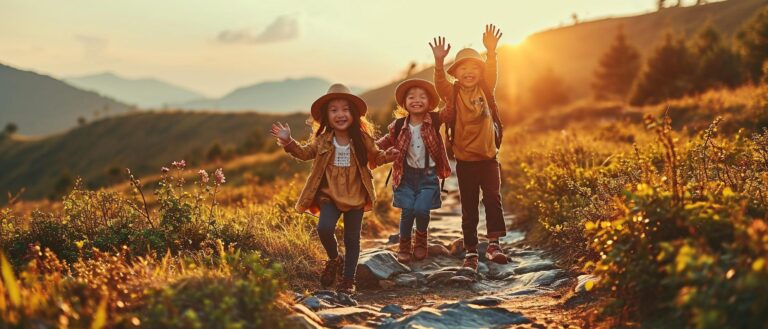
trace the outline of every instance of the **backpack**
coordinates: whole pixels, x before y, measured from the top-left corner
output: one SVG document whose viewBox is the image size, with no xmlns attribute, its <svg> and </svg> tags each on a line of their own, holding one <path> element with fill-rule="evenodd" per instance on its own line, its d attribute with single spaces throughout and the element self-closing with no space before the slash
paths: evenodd
<svg viewBox="0 0 768 329">
<path fill-rule="evenodd" d="M 440 127 L 442 123 L 440 121 L 438 112 L 428 112 L 431 118 L 432 122 L 432 127 L 436 135 L 439 139 L 440 133 Z M 400 132 L 405 124 L 407 117 L 406 117 L 396 119 L 394 129 L 394 134 L 393 139 L 397 142 Z M 429 154 L 428 149 L 429 148 L 425 147 L 425 168 L 429 168 Z M 393 169 L 391 167 L 385 182 L 385 186 L 387 186 L 392 174 Z M 445 178 L 441 182 L 441 190 L 443 189 Z M 407 156 L 404 153 L 403 157 Z"/>
<path fill-rule="evenodd" d="M 503 126 L 499 117 L 499 112 L 495 97 L 486 84 L 484 80 L 480 82 L 480 87 L 488 101 L 488 105 L 491 113 L 494 131 L 494 140 L 496 148 L 499 149 L 503 138 Z M 453 86 L 452 104 L 448 104 L 445 106 L 452 106 L 454 110 L 452 119 L 447 121 L 446 124 L 445 135 L 447 144 L 446 148 L 449 158 L 455 159 L 452 148 L 454 143 L 455 135 L 455 129 L 457 105 L 457 100 L 460 88 L 459 84 L 455 83 Z"/>
</svg>

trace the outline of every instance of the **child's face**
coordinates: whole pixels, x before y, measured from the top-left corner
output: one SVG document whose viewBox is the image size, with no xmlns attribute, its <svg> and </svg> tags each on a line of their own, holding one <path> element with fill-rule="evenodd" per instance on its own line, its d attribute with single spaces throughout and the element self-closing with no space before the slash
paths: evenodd
<svg viewBox="0 0 768 329">
<path fill-rule="evenodd" d="M 345 131 L 353 124 L 352 109 L 350 104 L 347 100 L 343 99 L 335 99 L 330 101 L 329 100 L 327 113 L 329 126 L 334 130 Z"/>
<path fill-rule="evenodd" d="M 455 71 L 455 76 L 463 87 L 473 87 L 477 85 L 482 76 L 482 69 L 479 63 L 473 62 L 467 62 L 460 64 Z"/>
<path fill-rule="evenodd" d="M 405 107 L 407 111 L 411 114 L 417 114 L 426 113 L 429 109 L 429 98 L 427 93 L 424 89 L 417 87 L 413 87 L 408 90 L 405 96 Z"/>
</svg>

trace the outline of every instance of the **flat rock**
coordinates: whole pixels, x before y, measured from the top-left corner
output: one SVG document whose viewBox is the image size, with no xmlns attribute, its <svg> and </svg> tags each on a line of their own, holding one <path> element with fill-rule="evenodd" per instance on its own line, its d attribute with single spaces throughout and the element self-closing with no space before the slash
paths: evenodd
<svg viewBox="0 0 768 329">
<path fill-rule="evenodd" d="M 384 324 L 379 328 L 386 329 L 425 328 L 447 329 L 450 328 L 478 328 L 501 327 L 506 325 L 517 324 L 530 323 L 530 320 L 521 315 L 519 312 L 511 312 L 502 308 L 489 308 L 463 303 L 442 304 L 438 309 L 428 307 L 424 307 L 413 313 L 396 321 L 392 321 Z"/>
<path fill-rule="evenodd" d="M 420 281 L 418 277 L 412 273 L 404 273 L 398 275 L 394 277 L 394 281 L 396 286 L 404 287 L 408 287 L 415 288 L 419 286 L 419 281 Z"/>
<path fill-rule="evenodd" d="M 527 273 L 543 271 L 550 270 L 556 268 L 553 262 L 549 260 L 543 260 L 539 261 L 525 264 L 522 264 L 514 269 L 513 272 L 518 275 Z"/>
<path fill-rule="evenodd" d="M 428 275 L 426 279 L 428 284 L 433 285 L 438 285 L 443 283 L 455 276 L 455 272 L 453 271 L 438 271 Z"/>
<path fill-rule="evenodd" d="M 390 314 L 394 316 L 398 316 L 398 317 L 404 314 L 405 310 L 399 305 L 394 304 L 390 304 L 381 308 L 380 312 Z"/>
<path fill-rule="evenodd" d="M 388 279 L 394 275 L 395 275 L 412 271 L 409 267 L 397 261 L 395 253 L 389 250 L 377 249 L 363 252 L 360 256 L 357 269 L 358 273 L 363 272 L 368 272 L 379 280 Z"/>
<path fill-rule="evenodd" d="M 293 314 L 285 318 L 285 324 L 286 328 L 293 329 L 320 329 L 324 328 L 324 327 L 313 321 L 310 318 L 303 314 Z"/>
<path fill-rule="evenodd" d="M 317 311 L 321 309 L 329 308 L 333 307 L 333 305 L 317 296 L 309 296 L 302 300 L 299 305 L 303 305 L 312 310 Z"/>
<path fill-rule="evenodd" d="M 495 296 L 480 296 L 467 300 L 466 303 L 469 304 L 484 306 L 495 306 L 500 304 L 505 301 L 505 299 Z"/>
<path fill-rule="evenodd" d="M 446 281 L 447 284 L 457 286 L 468 286 L 477 281 L 473 278 L 468 277 L 464 276 L 453 276 Z"/>
<path fill-rule="evenodd" d="M 363 308 L 355 307 L 343 307 L 341 308 L 336 308 L 326 309 L 318 312 L 317 315 L 322 319 L 325 326 L 333 327 L 337 327 L 342 324 L 363 324 L 371 319 L 380 318 L 386 316 L 385 314 Z"/>
<path fill-rule="evenodd" d="M 522 288 L 524 289 L 520 289 L 505 293 L 505 296 L 510 297 L 515 297 L 534 296 L 543 293 L 543 291 L 539 289 L 535 288 Z"/>
<path fill-rule="evenodd" d="M 521 286 L 528 287 L 532 287 L 549 286 L 564 272 L 559 269 L 554 269 L 554 270 L 534 272 L 521 275 L 517 279 Z"/>
<path fill-rule="evenodd" d="M 308 308 L 302 304 L 295 304 L 291 306 L 294 311 L 300 314 L 302 314 L 306 316 L 311 320 L 317 323 L 322 323 L 322 320 L 312 311 Z"/>
</svg>

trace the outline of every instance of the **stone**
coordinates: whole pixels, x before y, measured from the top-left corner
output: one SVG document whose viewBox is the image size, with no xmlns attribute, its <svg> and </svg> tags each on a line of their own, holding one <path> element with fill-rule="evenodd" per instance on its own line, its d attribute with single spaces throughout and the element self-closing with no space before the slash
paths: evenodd
<svg viewBox="0 0 768 329">
<path fill-rule="evenodd" d="M 584 274 L 586 275 L 579 275 L 577 278 L 577 285 L 574 290 L 577 293 L 582 293 L 587 291 L 586 286 L 587 282 L 592 282 L 592 284 L 596 283 L 600 280 L 597 276 L 589 274 Z"/>
<path fill-rule="evenodd" d="M 474 270 L 470 268 L 466 267 L 462 267 L 455 272 L 455 276 L 462 276 L 474 279 L 476 279 L 479 277 L 478 273 Z"/>
<path fill-rule="evenodd" d="M 429 256 L 439 256 L 450 255 L 450 251 L 444 246 L 440 244 L 433 244 L 428 247 L 428 252 Z"/>
<path fill-rule="evenodd" d="M 452 241 L 449 246 L 448 248 L 451 256 L 460 256 L 463 252 L 463 238 L 459 238 L 457 239 Z"/>
<path fill-rule="evenodd" d="M 505 301 L 505 299 L 495 296 L 479 296 L 466 301 L 466 303 L 475 305 L 488 306 L 496 306 L 500 304 Z"/>
<path fill-rule="evenodd" d="M 468 277 L 464 276 L 454 276 L 450 278 L 449 278 L 446 283 L 450 285 L 463 287 L 461 286 L 468 286 L 477 281 L 473 278 Z"/>
<path fill-rule="evenodd" d="M 351 296 L 345 293 L 338 293 L 337 296 L 336 300 L 338 304 L 345 306 L 357 306 L 358 304 Z"/>
<path fill-rule="evenodd" d="M 391 234 L 388 238 L 387 244 L 394 244 L 399 243 L 400 236 L 399 233 L 394 233 L 396 234 Z"/>
<path fill-rule="evenodd" d="M 439 285 L 445 282 L 451 278 L 455 275 L 455 272 L 451 271 L 436 271 L 438 272 L 434 272 L 427 276 L 426 280 L 429 285 Z"/>
<path fill-rule="evenodd" d="M 543 261 L 534 262 L 521 265 L 517 267 L 513 270 L 514 274 L 520 275 L 521 274 L 550 270 L 556 268 L 553 262 L 549 260 L 541 260 Z"/>
<path fill-rule="evenodd" d="M 303 314 L 293 314 L 285 318 L 285 324 L 286 328 L 293 329 L 320 329 L 324 328 L 324 327 L 313 321 L 310 318 Z"/>
<path fill-rule="evenodd" d="M 451 328 L 475 328 L 504 327 L 514 324 L 519 324 L 530 323 L 531 321 L 518 312 L 511 312 L 502 308 L 490 308 L 477 306 L 464 303 L 453 303 L 439 306 L 437 309 L 429 307 L 423 307 L 417 311 L 409 315 L 394 321 L 384 323 L 378 328 L 387 329 L 424 328 L 446 329 Z"/>
<path fill-rule="evenodd" d="M 517 278 L 517 281 L 520 282 L 520 285 L 526 287 L 533 287 L 548 286 L 554 282 L 563 271 L 559 269 L 554 269 L 554 270 L 535 272 L 524 274 Z"/>
<path fill-rule="evenodd" d="M 489 272 L 490 271 L 489 266 L 482 262 L 479 262 L 478 265 L 477 272 L 484 275 L 487 275 Z"/>
<path fill-rule="evenodd" d="M 323 324 L 328 327 L 336 327 L 343 323 L 346 324 L 363 324 L 372 319 L 385 317 L 385 314 L 362 308 L 354 307 L 342 307 L 340 308 L 336 308 L 326 309 L 318 312 L 317 315 L 323 320 Z"/>
<path fill-rule="evenodd" d="M 317 296 L 310 296 L 303 299 L 300 303 L 302 304 L 308 308 L 314 311 L 317 311 L 321 309 L 333 307 L 333 305 Z"/>
<path fill-rule="evenodd" d="M 392 315 L 396 317 L 398 317 L 404 314 L 405 312 L 403 308 L 399 305 L 394 304 L 390 304 L 381 308 L 380 312 L 383 313 L 387 313 Z"/>
<path fill-rule="evenodd" d="M 393 276 L 402 273 L 410 272 L 412 270 L 409 267 L 397 261 L 395 253 L 387 250 L 375 249 L 370 251 L 364 252 L 360 256 L 357 268 L 357 273 L 366 272 L 371 273 L 376 278 L 380 280 L 388 279 Z"/>
<path fill-rule="evenodd" d="M 394 281 L 396 286 L 405 287 L 415 288 L 419 286 L 419 278 L 415 275 L 411 273 L 404 273 L 398 275 L 394 277 Z"/>
<path fill-rule="evenodd" d="M 533 288 L 525 288 L 516 290 L 513 291 L 505 294 L 505 296 L 512 297 L 516 297 L 531 296 L 540 294 L 544 292 L 539 289 Z"/>
<path fill-rule="evenodd" d="M 300 314 L 304 315 L 314 322 L 321 324 L 322 324 L 322 320 L 312 311 L 308 308 L 302 304 L 295 304 L 290 307 L 294 310 L 294 311 Z"/>
</svg>

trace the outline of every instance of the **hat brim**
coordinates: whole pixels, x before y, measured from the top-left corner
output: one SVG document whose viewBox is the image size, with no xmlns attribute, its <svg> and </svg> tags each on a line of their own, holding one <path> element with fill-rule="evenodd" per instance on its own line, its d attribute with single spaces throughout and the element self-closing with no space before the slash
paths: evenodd
<svg viewBox="0 0 768 329">
<path fill-rule="evenodd" d="M 460 65 L 469 61 L 474 61 L 481 65 L 481 70 L 483 67 L 484 64 L 485 66 L 485 61 L 481 59 L 472 57 L 466 57 L 468 58 L 463 58 L 454 62 L 447 70 L 447 73 L 455 77 L 454 73 L 455 71 Z"/>
<path fill-rule="evenodd" d="M 334 99 L 345 99 L 352 103 L 358 111 L 360 117 L 364 116 L 367 112 L 367 105 L 364 100 L 357 96 L 352 94 L 346 93 L 329 93 L 324 95 L 319 98 L 312 104 L 311 109 L 311 114 L 314 120 L 320 122 L 323 108 L 327 103 Z"/>
<path fill-rule="evenodd" d="M 401 82 L 397 87 L 395 93 L 396 101 L 398 106 L 405 108 L 404 100 L 405 96 L 409 89 L 416 87 L 421 88 L 427 92 L 430 102 L 429 106 L 431 110 L 437 107 L 440 101 L 440 99 L 435 87 L 431 82 L 421 79 L 411 79 Z"/>
</svg>

